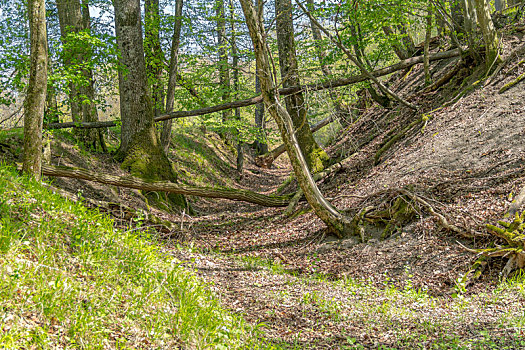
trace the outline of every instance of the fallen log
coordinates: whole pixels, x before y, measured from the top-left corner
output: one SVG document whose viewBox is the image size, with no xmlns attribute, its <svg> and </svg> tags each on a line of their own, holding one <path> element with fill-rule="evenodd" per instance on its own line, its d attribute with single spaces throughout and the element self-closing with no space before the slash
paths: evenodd
<svg viewBox="0 0 525 350">
<path fill-rule="evenodd" d="M 92 172 L 84 169 L 59 166 L 42 165 L 42 174 L 48 176 L 81 179 L 111 185 L 147 191 L 165 192 L 185 195 L 189 195 L 208 198 L 221 198 L 238 201 L 243 201 L 256 204 L 267 207 L 284 207 L 288 205 L 291 196 L 286 196 L 266 195 L 247 190 L 221 187 L 204 187 L 185 185 L 181 185 L 169 182 L 148 182 L 138 178 L 130 176 L 126 176 L 122 177 Z"/>
<path fill-rule="evenodd" d="M 254 105 L 262 102 L 262 96 L 259 95 L 251 98 L 188 111 L 177 111 L 158 116 L 154 120 L 158 122 L 166 120 L 190 117 L 204 115 L 221 111 Z M 291 95 L 303 91 L 317 91 L 349 85 L 364 81 L 368 79 L 367 75 L 360 74 L 344 78 L 337 79 L 315 84 L 302 85 L 279 89 L 279 95 L 284 96 Z M 72 122 L 60 123 L 51 123 L 46 125 L 46 129 L 83 128 L 81 129 L 96 128 L 102 128 L 115 126 L 121 121 L 107 121 L 103 122 L 84 122 L 76 123 Z M 374 77 L 381 77 L 423 62 L 423 56 L 417 56 L 399 62 L 393 65 L 371 72 Z M 460 49 L 455 49 L 447 51 L 441 52 L 430 55 L 428 60 L 432 61 L 456 57 L 460 55 Z"/>
</svg>

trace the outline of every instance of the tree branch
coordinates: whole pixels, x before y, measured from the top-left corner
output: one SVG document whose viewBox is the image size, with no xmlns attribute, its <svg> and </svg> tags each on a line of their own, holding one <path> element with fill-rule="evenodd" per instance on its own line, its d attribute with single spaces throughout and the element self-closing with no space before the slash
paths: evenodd
<svg viewBox="0 0 525 350">
<path fill-rule="evenodd" d="M 155 122 L 172 119 L 176 119 L 204 115 L 230 109 L 245 107 L 257 104 L 263 101 L 262 96 L 258 95 L 247 99 L 232 102 L 188 111 L 177 111 L 161 115 L 155 118 Z M 314 84 L 310 84 L 279 89 L 279 95 L 285 96 L 297 93 L 303 91 L 319 91 L 354 84 L 371 79 L 364 74 L 361 74 Z M 119 121 L 105 121 L 103 122 L 95 122 L 89 123 L 85 122 L 79 123 L 70 122 L 60 123 L 50 123 L 44 127 L 50 129 L 81 128 L 104 128 L 116 126 Z M 369 73 L 374 77 L 379 77 L 394 73 L 400 70 L 406 69 L 412 66 L 423 62 L 423 56 L 417 56 L 399 62 L 395 64 Z M 455 49 L 430 55 L 429 60 L 433 61 L 460 56 L 460 49 Z"/>
<path fill-rule="evenodd" d="M 363 75 L 374 82 L 380 89 L 384 94 L 391 96 L 395 100 L 404 105 L 412 109 L 417 110 L 418 108 L 417 106 L 405 100 L 397 94 L 390 90 L 371 73 L 359 61 L 347 48 L 343 46 L 341 42 L 335 39 L 326 28 L 324 28 L 310 12 L 306 8 L 299 0 L 295 0 L 295 1 L 305 14 L 310 18 L 311 22 L 317 26 L 339 49 L 343 51 L 348 58 L 359 68 Z"/>
</svg>

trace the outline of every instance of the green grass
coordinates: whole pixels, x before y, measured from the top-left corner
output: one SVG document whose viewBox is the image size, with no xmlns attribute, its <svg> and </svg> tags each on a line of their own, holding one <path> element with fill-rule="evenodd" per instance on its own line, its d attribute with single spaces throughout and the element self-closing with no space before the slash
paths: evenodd
<svg viewBox="0 0 525 350">
<path fill-rule="evenodd" d="M 89 349 L 114 348 L 123 349 L 158 348 L 173 349 L 181 346 L 200 349 L 269 348 L 259 337 L 257 330 L 247 325 L 241 318 L 222 309 L 214 294 L 191 272 L 181 266 L 151 234 L 137 230 L 122 231 L 114 229 L 112 220 L 106 215 L 69 201 L 48 191 L 41 183 L 18 176 L 13 169 L 4 166 L 0 168 L 0 348 L 18 349 L 29 348 L 78 348 Z"/>
</svg>

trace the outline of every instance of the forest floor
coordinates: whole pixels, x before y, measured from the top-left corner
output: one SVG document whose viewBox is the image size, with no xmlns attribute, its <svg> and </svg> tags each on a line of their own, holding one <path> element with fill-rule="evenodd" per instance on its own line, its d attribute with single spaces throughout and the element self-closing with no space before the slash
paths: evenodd
<svg viewBox="0 0 525 350">
<path fill-rule="evenodd" d="M 484 226 L 503 218 L 514 195 L 525 185 L 525 83 L 521 82 L 503 94 L 497 93 L 501 87 L 525 72 L 525 63 L 505 66 L 492 83 L 471 91 L 454 103 L 439 109 L 458 92 L 475 84 L 491 82 L 470 70 L 471 77 L 460 75 L 437 92 L 410 95 L 422 88 L 421 67 L 414 68 L 404 80 L 402 73 L 391 79 L 391 86 L 420 105 L 428 117 L 408 130 L 375 164 L 374 156 L 390 138 L 420 116 L 405 110 L 385 110 L 373 105 L 339 135 L 327 150 L 335 158 L 343 159 L 341 170 L 322 180 L 319 186 L 339 209 L 352 213 L 370 204 L 381 205 L 396 198 L 385 194 L 385 189 L 407 188 L 428 200 L 432 206 L 473 237 L 467 238 L 441 228 L 429 213 L 417 206 L 417 218 L 383 240 L 371 235 L 364 243 L 354 238 L 339 240 L 327 235 L 321 222 L 302 201 L 291 217 L 283 216 L 284 210 L 225 200 L 191 198 L 196 214 L 162 212 L 149 207 L 143 195 L 137 191 L 67 179 L 55 179 L 52 186 L 96 200 L 124 204 L 128 207 L 150 211 L 174 225 L 161 234 L 170 253 L 209 284 L 224 306 L 260 328 L 267 339 L 284 348 L 364 348 L 525 349 L 525 276 L 518 274 L 505 281 L 499 277 L 506 259 L 490 260 L 479 279 L 463 281 L 463 277 L 471 268 L 478 256 L 464 250 L 458 243 L 471 247 L 486 247 L 492 240 Z M 272 169 L 258 169 L 248 155 L 243 178 L 236 180 L 234 152 L 211 133 L 198 131 L 192 136 L 177 134 L 173 143 L 181 146 L 170 154 L 182 181 L 194 184 L 215 184 L 272 193 L 290 176 L 291 171 L 284 155 Z M 124 173 L 110 156 L 86 154 L 72 144 L 65 134 L 56 133 L 52 148 L 52 164 L 76 166 L 118 175 Z M 523 41 L 523 32 L 509 30 L 503 38 L 507 51 Z M 433 64 L 434 81 L 456 64 L 456 59 Z M 113 212 L 119 224 L 128 225 L 130 219 Z M 286 190 L 293 190 L 293 182 Z"/>
</svg>

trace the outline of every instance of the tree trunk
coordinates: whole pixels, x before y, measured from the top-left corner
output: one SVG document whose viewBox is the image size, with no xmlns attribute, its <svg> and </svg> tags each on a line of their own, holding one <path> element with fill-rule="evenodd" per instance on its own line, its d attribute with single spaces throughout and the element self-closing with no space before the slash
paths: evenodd
<svg viewBox="0 0 525 350">
<path fill-rule="evenodd" d="M 236 101 L 239 97 L 239 57 L 237 45 L 237 38 L 235 22 L 234 2 L 230 0 L 229 4 L 231 27 L 231 43 L 232 65 L 232 77 L 234 97 Z M 235 132 L 236 134 L 236 149 L 237 151 L 236 168 L 239 178 L 242 177 L 244 161 L 244 143 L 242 140 L 241 130 L 237 128 Z M 241 119 L 241 113 L 240 108 L 234 108 L 235 116 L 234 114 L 235 120 L 240 121 Z"/>
<path fill-rule="evenodd" d="M 265 39 L 265 32 L 263 24 L 260 18 L 256 14 L 250 0 L 241 0 L 241 4 L 245 15 L 246 21 L 254 47 L 257 66 L 257 71 L 260 76 L 261 82 L 261 88 L 264 100 L 270 114 L 275 119 L 288 152 L 293 169 L 299 184 L 308 202 L 319 217 L 328 227 L 329 231 L 340 237 L 341 237 L 350 229 L 350 221 L 340 213 L 329 203 L 326 200 L 320 192 L 308 168 L 308 164 L 303 156 L 298 140 L 295 135 L 295 127 L 291 118 L 286 109 L 281 104 L 278 98 L 278 94 L 277 89 L 273 82 L 268 49 Z"/>
<path fill-rule="evenodd" d="M 86 99 L 82 105 L 83 122 L 99 122 L 98 113 L 95 101 L 95 93 L 93 73 L 92 68 L 85 68 L 81 71 L 84 77 L 85 83 L 81 88 L 82 93 L 85 95 Z M 84 142 L 93 149 L 96 149 L 98 142 L 103 152 L 107 152 L 107 150 L 102 130 L 85 130 L 83 133 Z M 82 0 L 82 29 L 91 32 L 91 19 L 89 11 L 89 0 Z M 86 61 L 91 59 L 91 51 L 89 47 L 85 47 L 82 53 L 82 59 Z"/>
<path fill-rule="evenodd" d="M 417 52 L 414 41 L 407 29 L 407 24 L 401 24 L 397 26 L 397 27 L 399 31 L 402 35 L 401 39 L 405 48 L 407 54 L 407 58 L 411 57 Z"/>
<path fill-rule="evenodd" d="M 98 117 L 95 102 L 95 94 L 92 69 L 86 67 L 86 63 L 91 60 L 91 50 L 88 43 L 78 43 L 74 44 L 70 42 L 68 36 L 90 30 L 90 21 L 88 1 L 73 0 L 57 0 L 57 8 L 59 16 L 61 35 L 63 42 L 67 49 L 63 51 L 64 64 L 73 68 L 78 65 L 82 65 L 82 69 L 74 71 L 82 76 L 81 83 L 69 82 L 70 91 L 69 95 L 72 118 L 73 122 L 98 122 Z M 106 150 L 101 131 L 91 130 L 86 130 L 81 133 L 81 137 L 87 147 L 96 149 L 97 142 L 100 142 L 101 148 Z"/>
<path fill-rule="evenodd" d="M 464 31 L 464 15 L 462 7 L 461 2 L 466 0 L 448 0 L 451 12 L 451 15 L 453 27 L 455 32 L 458 33 L 463 33 Z"/>
<path fill-rule="evenodd" d="M 82 14 L 79 0 L 57 0 L 56 5 L 57 7 L 62 41 L 64 46 L 70 44 L 68 41 L 68 34 L 78 33 L 82 28 Z M 71 115 L 73 122 L 79 122 L 82 120 L 81 97 L 81 92 L 78 85 L 71 81 L 69 84 L 69 102 L 71 111 Z M 64 65 L 70 67 L 74 64 L 77 64 L 81 59 L 77 45 L 74 50 L 63 50 L 62 54 Z"/>
<path fill-rule="evenodd" d="M 406 49 L 402 44 L 402 43 L 396 41 L 396 42 L 392 44 L 392 48 L 397 57 L 401 60 L 407 59 L 409 57 L 408 53 Z M 391 36 L 395 35 L 394 29 L 390 26 L 382 26 L 382 29 L 386 36 Z"/>
<path fill-rule="evenodd" d="M 180 37 L 182 21 L 183 0 L 176 0 L 174 29 L 173 34 L 171 48 L 171 52 L 168 82 L 166 101 L 166 113 L 170 113 L 173 111 L 174 103 L 174 92 L 178 79 L 178 61 L 180 42 Z M 161 137 L 161 143 L 164 150 L 167 153 L 170 144 L 172 125 L 172 119 L 163 121 Z"/>
<path fill-rule="evenodd" d="M 144 42 L 146 66 L 146 70 L 148 78 L 148 83 L 150 87 L 154 113 L 155 116 L 162 114 L 164 107 L 164 95 L 162 79 L 164 60 L 164 56 L 160 41 L 160 17 L 159 0 L 145 0 L 145 38 Z"/>
<path fill-rule="evenodd" d="M 327 55 L 326 51 L 322 48 L 322 36 L 321 32 L 317 26 L 310 20 L 310 26 L 318 60 L 324 77 L 327 78 L 332 78 L 332 73 L 330 68 L 325 62 Z M 335 114 L 340 121 L 343 126 L 349 125 L 351 122 L 351 112 L 345 109 L 340 101 L 341 98 L 337 90 L 333 89 L 329 89 L 328 92 L 334 108 Z M 315 5 L 313 0 L 307 0 L 307 4 L 310 11 L 315 10 Z"/>
<path fill-rule="evenodd" d="M 275 0 L 278 52 L 282 83 L 284 88 L 301 84 L 300 83 L 296 53 L 292 15 L 292 9 L 291 0 Z M 309 168 L 313 172 L 317 172 L 323 169 L 329 161 L 329 157 L 320 147 L 315 140 L 309 126 L 307 119 L 307 114 L 303 92 L 285 97 L 286 107 L 288 113 L 292 119 L 298 141 Z"/>
<path fill-rule="evenodd" d="M 490 8 L 485 0 L 475 0 L 476 10 L 479 25 L 483 34 L 483 38 L 485 45 L 485 50 L 486 54 L 485 58 L 487 67 L 487 70 L 489 70 L 493 67 L 495 67 L 494 63 L 501 59 L 499 53 L 499 40 L 491 18 L 490 12 Z"/>
<path fill-rule="evenodd" d="M 255 151 L 256 155 L 262 155 L 268 153 L 268 147 L 265 126 L 265 120 L 264 115 L 265 109 L 264 104 L 262 100 L 256 104 L 255 113 L 255 124 L 259 131 L 258 137 L 254 143 Z M 255 86 L 255 91 L 258 96 L 261 92 L 260 87 L 260 79 L 258 75 L 256 75 Z"/>
<path fill-rule="evenodd" d="M 427 7 L 426 30 L 424 48 L 424 65 L 425 85 L 427 86 L 431 84 L 432 82 L 430 74 L 430 63 L 429 58 L 430 48 L 430 44 L 432 28 L 432 20 L 433 6 L 430 0 Z"/>
<path fill-rule="evenodd" d="M 228 57 L 226 37 L 226 24 L 224 0 L 216 0 L 215 4 L 216 8 L 217 34 L 218 56 L 219 83 L 222 94 L 221 98 L 224 104 L 230 100 L 230 75 L 228 63 Z M 223 122 L 226 122 L 231 116 L 231 110 L 225 110 L 222 114 Z"/>
<path fill-rule="evenodd" d="M 121 144 L 116 156 L 122 163 L 123 168 L 130 171 L 132 175 L 153 181 L 158 180 L 166 180 L 175 182 L 176 178 L 170 163 L 159 142 L 154 125 L 153 109 L 148 88 L 145 64 L 140 5 L 140 0 L 114 0 L 115 14 L 115 26 L 118 46 L 120 53 L 120 64 L 123 69 L 119 70 L 120 109 L 122 122 L 121 133 Z M 170 204 L 182 207 L 188 205 L 183 197 L 177 194 L 167 198 L 161 198 Z M 155 199 L 155 195 L 149 198 Z"/>
<path fill-rule="evenodd" d="M 507 5 L 507 1 L 505 0 L 496 0 L 494 1 L 495 5 L 495 10 L 499 12 L 504 10 L 505 9 Z"/>
<path fill-rule="evenodd" d="M 268 147 L 265 128 L 265 120 L 264 115 L 265 109 L 264 104 L 262 101 L 256 105 L 255 112 L 255 125 L 259 130 L 259 134 L 257 138 L 254 143 L 255 151 L 256 155 L 262 155 L 268 153 Z M 255 93 L 259 96 L 261 92 L 260 85 L 260 79 L 257 73 L 255 76 Z M 260 11 L 259 15 L 263 17 L 264 6 L 260 6 Z M 259 9 L 259 2 L 263 0 L 255 0 L 255 7 Z"/>
<path fill-rule="evenodd" d="M 284 144 L 280 145 L 271 151 L 263 155 L 259 156 L 255 158 L 255 164 L 260 167 L 266 168 L 270 168 L 274 160 L 286 151 L 286 148 Z M 311 127 L 311 132 L 314 133 L 324 127 L 328 125 L 335 120 L 332 115 L 320 121 Z"/>
<path fill-rule="evenodd" d="M 30 73 L 26 96 L 24 104 L 24 147 L 23 172 L 32 176 L 37 179 L 41 178 L 42 154 L 42 132 L 44 111 L 45 107 L 47 84 L 47 67 L 48 63 L 47 44 L 47 37 L 45 4 L 45 0 L 28 0 L 28 7 L 30 34 Z"/>
</svg>

